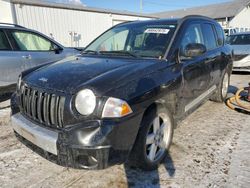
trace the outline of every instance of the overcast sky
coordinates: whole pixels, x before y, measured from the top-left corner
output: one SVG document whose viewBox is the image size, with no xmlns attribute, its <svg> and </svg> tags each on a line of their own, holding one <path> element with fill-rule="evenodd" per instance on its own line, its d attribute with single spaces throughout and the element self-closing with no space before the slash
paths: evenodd
<svg viewBox="0 0 250 188">
<path fill-rule="evenodd" d="M 229 0 L 143 0 L 143 13 L 149 13 L 158 12 L 162 11 L 169 10 L 181 9 L 191 7 L 217 3 L 226 2 L 231 1 Z M 121 10 L 124 10 L 136 12 L 140 12 L 140 0 L 47 0 L 50 1 L 55 1 L 53 2 L 80 4 L 92 7 L 105 8 Z"/>
</svg>

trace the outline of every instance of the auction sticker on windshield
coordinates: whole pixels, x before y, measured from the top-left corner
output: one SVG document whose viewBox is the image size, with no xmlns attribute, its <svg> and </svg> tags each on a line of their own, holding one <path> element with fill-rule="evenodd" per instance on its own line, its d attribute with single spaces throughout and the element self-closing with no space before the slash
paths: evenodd
<svg viewBox="0 0 250 188">
<path fill-rule="evenodd" d="M 149 33 L 162 34 L 169 34 L 167 33 L 171 30 L 168 29 L 158 28 L 149 28 L 145 30 L 145 33 Z"/>
</svg>

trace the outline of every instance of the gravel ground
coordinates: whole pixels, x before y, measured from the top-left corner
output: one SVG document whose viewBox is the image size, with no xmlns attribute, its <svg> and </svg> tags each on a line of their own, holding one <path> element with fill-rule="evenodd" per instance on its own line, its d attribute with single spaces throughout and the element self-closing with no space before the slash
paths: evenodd
<svg viewBox="0 0 250 188">
<path fill-rule="evenodd" d="M 134 169 L 130 169 L 125 165 L 117 165 L 104 170 L 96 171 L 77 170 L 62 167 L 46 160 L 17 141 L 10 126 L 9 108 L 2 109 L 2 107 L 8 106 L 9 101 L 0 104 L 0 187 L 79 187 L 183 187 L 250 187 L 250 116 L 230 110 L 225 104 L 221 104 L 208 101 L 193 113 L 185 119 L 175 131 L 173 143 L 167 158 L 157 171 L 149 172 L 144 172 Z M 250 79 L 250 74 L 233 74 L 231 80 L 231 91 L 237 87 L 246 86 Z"/>
</svg>

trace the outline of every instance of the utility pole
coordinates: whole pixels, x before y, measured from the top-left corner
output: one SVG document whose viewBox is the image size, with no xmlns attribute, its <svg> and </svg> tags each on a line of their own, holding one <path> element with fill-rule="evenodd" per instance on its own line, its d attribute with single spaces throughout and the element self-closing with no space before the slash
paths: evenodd
<svg viewBox="0 0 250 188">
<path fill-rule="evenodd" d="M 140 12 L 143 13 L 143 0 L 140 0 Z"/>
</svg>

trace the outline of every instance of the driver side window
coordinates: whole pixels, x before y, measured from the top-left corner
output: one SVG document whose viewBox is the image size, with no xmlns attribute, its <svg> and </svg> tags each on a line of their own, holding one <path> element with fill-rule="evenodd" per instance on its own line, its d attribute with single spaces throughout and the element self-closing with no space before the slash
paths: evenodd
<svg viewBox="0 0 250 188">
<path fill-rule="evenodd" d="M 189 44 L 195 43 L 204 44 L 204 39 L 202 33 L 202 29 L 200 24 L 190 24 L 184 33 L 183 37 L 181 41 L 180 50 L 181 48 L 180 53 L 181 56 L 186 56 L 184 54 L 185 47 Z"/>
</svg>

